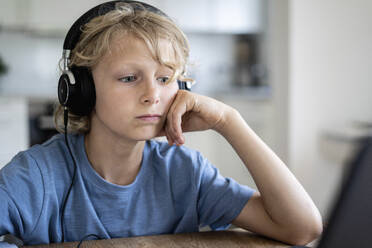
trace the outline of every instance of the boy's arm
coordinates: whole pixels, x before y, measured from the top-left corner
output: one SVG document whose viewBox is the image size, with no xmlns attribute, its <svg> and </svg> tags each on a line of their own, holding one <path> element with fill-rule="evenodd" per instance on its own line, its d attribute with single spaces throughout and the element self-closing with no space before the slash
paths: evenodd
<svg viewBox="0 0 372 248">
<path fill-rule="evenodd" d="M 229 107 L 222 121 L 214 129 L 222 135 L 232 146 L 242 160 L 252 176 L 260 193 L 255 193 L 232 224 L 289 243 L 303 245 L 315 239 L 322 231 L 322 221 L 318 210 L 311 199 L 301 185 L 282 161 L 277 156 L 252 130 L 237 111 Z"/>
<path fill-rule="evenodd" d="M 29 235 L 35 228 L 41 216 L 45 193 L 44 180 L 35 160 L 28 152 L 20 152 L 6 165 L 0 170 L 0 236 L 8 234 L 23 239 Z M 9 242 L 11 236 L 7 236 L 6 239 L 1 241 Z"/>
<path fill-rule="evenodd" d="M 251 198 L 233 223 L 238 226 L 288 243 L 299 244 L 305 244 L 316 238 L 322 231 L 322 221 L 318 210 L 311 199 L 301 185 L 286 166 L 264 142 L 255 134 L 236 110 L 229 106 L 211 98 L 180 90 L 171 106 L 167 116 L 167 121 L 162 134 L 166 136 L 170 145 L 174 143 L 180 145 L 184 143 L 185 139 L 182 133 L 189 131 L 198 131 L 212 129 L 218 132 L 230 143 L 242 160 L 254 179 L 260 193 L 255 193 Z"/>
<path fill-rule="evenodd" d="M 0 216 L 0 248 L 5 247 L 17 247 L 10 244 L 10 243 L 14 243 L 9 241 L 9 234 L 12 233 L 14 234 L 16 232 L 14 224 L 12 221 L 11 216 L 11 209 L 14 205 L 10 198 L 6 192 L 0 185 Z"/>
</svg>

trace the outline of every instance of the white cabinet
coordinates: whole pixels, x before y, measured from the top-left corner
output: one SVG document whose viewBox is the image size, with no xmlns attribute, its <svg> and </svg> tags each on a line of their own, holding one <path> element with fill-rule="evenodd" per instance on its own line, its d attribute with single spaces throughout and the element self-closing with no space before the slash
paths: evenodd
<svg viewBox="0 0 372 248">
<path fill-rule="evenodd" d="M 10 27 L 22 27 L 23 29 L 36 30 L 40 32 L 57 31 L 66 31 L 79 16 L 92 7 L 100 3 L 105 2 L 105 0 L 81 0 L 77 1 L 73 0 L 62 0 L 64 1 L 56 0 L 1 0 L 0 17 L 0 23 L 5 26 Z"/>
<path fill-rule="evenodd" d="M 143 2 L 153 5 L 161 9 L 175 21 L 185 32 L 205 32 L 218 33 L 218 32 L 235 34 L 236 33 L 256 33 L 262 31 L 263 0 L 231 0 L 227 1 L 223 0 L 143 0 Z M 50 31 L 64 31 L 68 29 L 74 21 L 86 11 L 96 5 L 107 1 L 105 0 L 62 0 L 1 0 L 0 17 L 0 23 L 5 26 L 18 27 L 45 32 Z"/>
<path fill-rule="evenodd" d="M 0 168 L 1 168 L 10 161 L 12 157 L 20 151 L 28 148 L 29 139 L 28 132 L 28 118 L 27 120 L 28 112 L 27 103 L 26 99 L 22 98 L 18 98 L 2 97 L 0 95 Z"/>
<path fill-rule="evenodd" d="M 233 34 L 238 33 L 254 33 L 261 32 L 263 23 L 262 19 L 263 17 L 263 0 L 231 0 L 227 1 L 221 0 L 190 0 L 186 1 L 164 0 L 151 1 L 161 9 L 175 21 L 186 32 L 229 33 Z"/>
<path fill-rule="evenodd" d="M 58 62 L 62 54 L 63 39 L 34 36 L 27 33 L 17 32 L 0 32 L 0 54 L 7 65 L 9 69 L 7 73 L 1 77 L 0 92 L 2 95 L 13 96 L 46 97 L 57 97 L 57 88 L 59 72 L 58 66 Z"/>
</svg>

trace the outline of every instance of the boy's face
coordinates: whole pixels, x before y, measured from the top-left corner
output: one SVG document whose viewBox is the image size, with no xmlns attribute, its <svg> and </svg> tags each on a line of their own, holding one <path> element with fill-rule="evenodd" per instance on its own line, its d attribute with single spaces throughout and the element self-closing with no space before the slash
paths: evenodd
<svg viewBox="0 0 372 248">
<path fill-rule="evenodd" d="M 135 141 L 151 139 L 157 135 L 164 125 L 169 108 L 173 101 L 178 91 L 178 85 L 176 81 L 165 83 L 173 74 L 173 71 L 167 67 L 159 64 L 152 56 L 148 48 L 143 41 L 131 35 L 113 37 L 111 45 L 111 49 L 96 66 L 92 68 L 92 72 L 94 80 L 96 92 L 96 104 L 95 109 L 92 114 L 92 131 L 102 132 L 106 135 L 113 135 L 116 137 Z M 167 40 L 160 41 L 161 51 L 170 60 L 174 59 L 170 44 Z M 149 115 L 157 115 L 154 117 L 145 117 Z"/>
</svg>

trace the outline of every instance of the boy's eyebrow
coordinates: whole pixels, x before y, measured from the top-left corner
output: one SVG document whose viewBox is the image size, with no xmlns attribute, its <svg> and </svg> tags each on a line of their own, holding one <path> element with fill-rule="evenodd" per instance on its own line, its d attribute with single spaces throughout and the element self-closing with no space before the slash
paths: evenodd
<svg viewBox="0 0 372 248">
<path fill-rule="evenodd" d="M 137 61 L 127 61 L 129 62 L 113 63 L 109 63 L 112 65 L 109 67 L 116 69 L 114 70 L 119 70 L 128 68 L 129 67 L 131 69 L 135 68 L 135 69 L 139 68 L 144 67 L 144 63 L 140 63 Z M 170 72 L 174 71 L 172 69 L 165 65 L 160 65 L 162 64 L 157 63 L 157 70 L 169 70 Z"/>
</svg>

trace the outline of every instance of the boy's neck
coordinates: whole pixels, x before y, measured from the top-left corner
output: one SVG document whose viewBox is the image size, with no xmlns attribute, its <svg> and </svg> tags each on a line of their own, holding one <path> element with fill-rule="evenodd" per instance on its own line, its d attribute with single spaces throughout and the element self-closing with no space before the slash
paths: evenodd
<svg viewBox="0 0 372 248">
<path fill-rule="evenodd" d="M 85 137 L 84 143 L 88 159 L 95 171 L 103 178 L 111 183 L 119 185 L 127 185 L 132 183 L 135 179 L 140 169 L 145 141 L 131 142 L 125 142 L 111 136 L 107 135 L 98 134 L 91 131 Z"/>
</svg>

